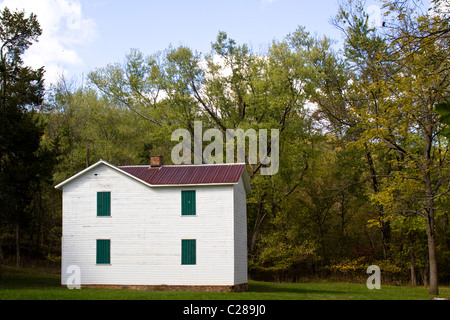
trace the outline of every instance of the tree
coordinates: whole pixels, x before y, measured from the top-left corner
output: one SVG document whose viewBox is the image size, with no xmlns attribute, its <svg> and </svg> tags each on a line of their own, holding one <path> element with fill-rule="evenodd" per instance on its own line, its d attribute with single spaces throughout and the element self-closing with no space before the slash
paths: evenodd
<svg viewBox="0 0 450 320">
<path fill-rule="evenodd" d="M 352 89 L 358 99 L 349 105 L 350 114 L 359 119 L 361 133 L 358 139 L 365 144 L 375 146 L 397 155 L 389 160 L 390 169 L 378 190 L 372 197 L 373 202 L 388 210 L 389 215 L 396 214 L 418 214 L 426 219 L 430 275 L 430 294 L 438 294 L 435 221 L 438 210 L 439 198 L 445 195 L 449 177 L 446 169 L 448 165 L 448 158 L 438 147 L 438 135 L 441 126 L 436 109 L 437 105 L 448 101 L 449 63 L 448 20 L 440 15 L 423 14 L 412 7 L 416 4 L 408 1 L 384 1 L 384 3 L 387 10 L 384 32 L 368 28 L 368 17 L 362 12 L 361 5 L 359 12 L 341 10 L 340 17 L 343 21 L 351 22 L 347 36 L 347 58 L 354 70 Z"/>
<path fill-rule="evenodd" d="M 122 164 L 147 163 L 149 154 L 161 154 L 170 159 L 170 135 L 175 129 L 186 128 L 194 138 L 194 121 L 202 121 L 204 130 L 211 128 L 220 129 L 224 135 L 227 129 L 280 129 L 280 164 L 278 173 L 273 176 L 259 175 L 263 163 L 247 165 L 253 192 L 248 198 L 248 240 L 251 271 L 272 273 L 279 279 L 297 279 L 305 269 L 312 271 L 322 270 L 342 258 L 363 260 L 388 259 L 395 267 L 411 261 L 411 271 L 431 260 L 425 257 L 425 244 L 427 215 L 430 210 L 442 221 L 448 205 L 448 140 L 444 139 L 446 115 L 437 115 L 447 98 L 445 88 L 448 84 L 445 22 L 404 15 L 382 29 L 370 28 L 362 1 L 350 1 L 348 6 L 342 6 L 335 23 L 344 31 L 346 39 L 344 55 L 332 50 L 331 39 L 313 37 L 301 27 L 280 41 L 273 41 L 266 52 L 255 53 L 246 44 L 238 44 L 224 32 L 219 33 L 209 53 L 203 55 L 184 46 L 172 47 L 147 57 L 137 50 L 131 50 L 124 62 L 97 69 L 89 75 L 91 87 L 69 90 L 62 86 L 55 91 L 54 113 L 49 115 L 48 136 L 60 140 L 63 155 L 56 174 L 60 181 L 100 158 Z M 407 32 L 401 31 L 403 20 L 410 24 L 405 30 L 415 37 L 411 40 Z M 431 136 L 426 139 L 427 124 L 431 125 Z M 430 204 L 428 174 L 432 190 Z M 308 101 L 316 104 L 308 109 Z"/>
<path fill-rule="evenodd" d="M 308 63 L 310 67 L 307 90 L 309 99 L 318 106 L 314 117 L 341 140 L 345 148 L 351 148 L 354 153 L 354 169 L 359 170 L 358 163 L 364 167 L 365 174 L 360 177 L 360 185 L 370 183 L 370 193 L 379 194 L 382 177 L 390 173 L 389 154 L 375 145 L 362 139 L 362 135 L 367 129 L 364 124 L 364 113 L 381 98 L 380 93 L 374 90 L 376 83 L 387 77 L 391 69 L 388 61 L 380 62 L 378 58 L 386 49 L 386 44 L 383 38 L 368 26 L 368 17 L 364 12 L 363 3 L 359 1 L 350 1 L 346 4 L 341 4 L 332 24 L 342 31 L 345 37 L 343 55 L 332 50 L 329 44 L 325 43 L 317 48 Z M 367 209 L 372 213 L 370 219 L 376 221 L 381 236 L 383 253 L 386 260 L 389 256 L 391 230 L 388 216 L 383 205 L 377 204 Z M 355 184 L 351 184 L 346 187 L 350 188 Z"/>
<path fill-rule="evenodd" d="M 257 201 L 265 201 L 267 205 L 250 213 L 250 220 L 253 226 L 250 241 L 250 252 L 255 246 L 259 232 L 266 218 L 278 209 L 279 199 L 292 193 L 298 186 L 305 166 L 303 155 L 295 160 L 295 151 L 304 141 L 302 135 L 293 135 L 308 130 L 303 110 L 304 96 L 299 87 L 299 77 L 301 69 L 297 67 L 296 61 L 291 49 L 283 44 L 275 44 L 267 57 L 253 53 L 246 45 L 239 45 L 224 32 L 220 32 L 212 46 L 211 52 L 204 56 L 184 46 L 176 48 L 170 47 L 162 52 L 146 57 L 137 50 L 132 50 L 124 64 L 114 64 L 97 70 L 89 75 L 91 82 L 113 102 L 124 106 L 149 123 L 149 131 L 165 139 L 170 139 L 170 132 L 181 127 L 189 130 L 193 139 L 194 133 L 194 121 L 201 120 L 206 128 L 217 128 L 225 135 L 227 129 L 280 129 L 280 145 L 291 143 L 292 148 L 286 148 L 288 163 L 284 166 L 291 174 L 285 172 L 283 176 L 290 181 L 285 188 L 280 180 L 274 179 L 276 185 L 268 184 L 270 177 L 259 177 L 258 173 L 263 166 L 261 162 L 249 164 L 251 179 L 261 186 L 269 186 Z M 309 36 L 303 32 L 297 38 Z M 277 189 L 283 192 L 275 197 Z"/>
<path fill-rule="evenodd" d="M 36 41 L 41 32 L 36 16 L 32 14 L 26 18 L 24 12 L 12 12 L 6 7 L 0 14 L 0 73 L 1 77 L 0 100 L 0 205 L 2 209 L 0 213 L 0 232 L 5 233 L 7 226 L 3 224 L 5 222 L 15 227 L 17 265 L 20 260 L 20 228 L 30 218 L 26 214 L 31 201 L 33 186 L 39 183 L 39 170 L 40 156 L 44 156 L 45 152 L 39 152 L 40 140 L 43 133 L 43 127 L 36 116 L 35 111 L 42 105 L 44 93 L 43 76 L 44 72 L 42 68 L 35 70 L 23 65 L 21 56 L 32 43 Z"/>
<path fill-rule="evenodd" d="M 386 144 L 404 158 L 403 165 L 409 167 L 414 171 L 403 175 L 403 179 L 414 178 L 419 179 L 423 187 L 421 196 L 418 197 L 420 205 L 416 212 L 426 218 L 430 276 L 430 294 L 438 294 L 438 282 L 436 248 L 436 231 L 435 224 L 439 198 L 444 194 L 441 188 L 448 184 L 449 178 L 446 168 L 449 164 L 448 157 L 442 157 L 440 150 L 436 147 L 440 125 L 436 107 L 441 103 L 448 102 L 448 94 L 450 65 L 449 52 L 450 46 L 449 37 L 450 33 L 448 16 L 444 15 L 416 14 L 409 4 L 384 1 L 389 13 L 393 17 L 388 24 L 387 34 L 392 48 L 392 53 L 397 59 L 397 65 L 396 74 L 389 80 L 390 94 L 385 99 L 380 112 L 383 123 L 377 120 L 376 136 L 383 139 Z M 422 140 L 415 143 L 407 136 L 421 136 Z M 439 5 L 442 1 L 434 1 Z"/>
<path fill-rule="evenodd" d="M 125 165 L 132 164 L 147 164 L 149 160 L 148 156 L 141 157 L 145 145 L 153 145 L 156 153 L 158 148 L 164 148 L 164 143 L 160 140 L 160 136 L 155 133 L 153 124 L 128 109 L 116 104 L 109 96 L 101 96 L 98 91 L 90 87 L 77 87 L 76 83 L 63 78 L 51 91 L 50 97 L 47 102 L 51 110 L 46 115 L 47 120 L 46 135 L 51 140 L 58 140 L 61 154 L 55 175 L 57 180 L 61 181 L 69 177 L 101 159 L 117 164 Z"/>
</svg>

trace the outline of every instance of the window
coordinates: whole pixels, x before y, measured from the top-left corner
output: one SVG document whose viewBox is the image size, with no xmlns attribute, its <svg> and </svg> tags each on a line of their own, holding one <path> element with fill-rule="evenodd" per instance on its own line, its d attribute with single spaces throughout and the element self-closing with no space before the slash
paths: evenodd
<svg viewBox="0 0 450 320">
<path fill-rule="evenodd" d="M 193 240 L 182 240 L 181 265 L 195 265 L 196 263 L 196 241 L 195 239 Z"/>
<path fill-rule="evenodd" d="M 96 258 L 96 263 L 99 264 L 110 264 L 110 240 L 98 239 L 97 238 L 97 242 L 96 251 L 97 249 Z"/>
<path fill-rule="evenodd" d="M 190 190 L 188 191 L 181 191 L 182 203 L 182 215 L 196 215 L 196 194 L 195 190 Z"/>
<path fill-rule="evenodd" d="M 109 192 L 97 192 L 97 216 L 111 216 L 111 193 Z"/>
</svg>

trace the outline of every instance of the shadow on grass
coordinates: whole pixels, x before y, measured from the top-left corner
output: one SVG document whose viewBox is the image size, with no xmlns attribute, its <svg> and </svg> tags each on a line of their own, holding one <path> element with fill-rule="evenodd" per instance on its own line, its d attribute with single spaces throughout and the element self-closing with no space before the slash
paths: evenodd
<svg viewBox="0 0 450 320">
<path fill-rule="evenodd" d="M 14 288 L 18 289 L 23 288 L 56 288 L 60 287 L 60 275 L 43 271 L 29 270 L 23 268 L 19 268 L 8 266 L 2 266 L 2 278 L 0 281 L 0 289 L 5 289 Z"/>
<path fill-rule="evenodd" d="M 43 271 L 30 270 L 8 266 L 3 266 L 3 277 L 0 281 L 0 287 L 5 289 L 10 288 L 61 288 L 60 275 Z M 249 293 L 278 293 L 301 294 L 309 293 L 312 294 L 334 294 L 345 293 L 328 286 L 320 286 L 321 289 L 311 288 L 311 286 L 306 283 L 285 283 L 271 282 L 249 281 Z"/>
<path fill-rule="evenodd" d="M 346 292 L 341 291 L 333 290 L 329 287 L 325 288 L 321 290 L 308 288 L 309 287 L 302 286 L 302 284 L 294 284 L 290 283 L 290 284 L 277 283 L 255 282 L 253 281 L 249 283 L 249 292 L 256 293 L 283 293 L 303 295 L 307 294 L 328 295 L 334 295 L 345 294 Z"/>
</svg>

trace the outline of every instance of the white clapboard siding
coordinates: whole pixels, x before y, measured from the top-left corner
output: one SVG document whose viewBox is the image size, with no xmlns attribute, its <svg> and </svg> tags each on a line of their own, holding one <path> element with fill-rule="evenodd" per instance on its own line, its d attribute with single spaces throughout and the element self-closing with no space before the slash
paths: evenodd
<svg viewBox="0 0 450 320">
<path fill-rule="evenodd" d="M 235 284 L 240 284 L 247 283 L 247 225 L 246 202 L 246 193 L 243 182 L 242 177 L 241 177 L 238 184 L 234 185 L 234 225 L 233 223 L 234 231 L 234 280 Z"/>
<path fill-rule="evenodd" d="M 67 268 L 72 265 L 79 267 L 82 284 L 127 285 L 233 285 L 247 282 L 246 196 L 242 180 L 236 185 L 226 185 L 150 187 L 106 165 L 99 165 L 63 186 L 62 284 L 66 284 L 70 275 Z M 196 190 L 196 216 L 181 216 L 181 190 Z M 96 265 L 96 239 L 111 239 L 111 265 Z M 181 265 L 181 239 L 196 239 L 196 265 Z M 97 217 L 97 194 L 101 191 L 111 191 L 111 217 Z"/>
</svg>

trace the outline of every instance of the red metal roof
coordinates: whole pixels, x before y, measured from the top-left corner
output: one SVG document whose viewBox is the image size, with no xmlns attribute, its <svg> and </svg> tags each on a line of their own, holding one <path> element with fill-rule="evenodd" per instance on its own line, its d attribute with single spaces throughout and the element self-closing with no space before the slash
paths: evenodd
<svg viewBox="0 0 450 320">
<path fill-rule="evenodd" d="M 223 183 L 237 183 L 245 168 L 245 164 L 214 164 L 212 165 L 190 165 L 168 166 L 157 167 L 143 166 L 119 166 L 118 168 L 152 185 L 166 185 L 189 184 L 200 184 Z"/>
</svg>

